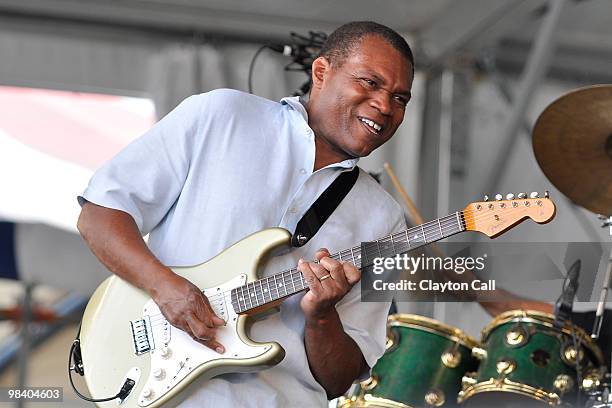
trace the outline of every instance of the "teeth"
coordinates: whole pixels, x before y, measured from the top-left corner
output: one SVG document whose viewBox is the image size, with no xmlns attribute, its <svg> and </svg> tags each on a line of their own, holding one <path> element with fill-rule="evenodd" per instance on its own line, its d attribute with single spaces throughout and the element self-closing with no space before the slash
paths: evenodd
<svg viewBox="0 0 612 408">
<path fill-rule="evenodd" d="M 378 124 L 371 120 L 364 118 L 360 118 L 361 121 L 367 124 L 378 132 L 382 129 L 382 126 Z"/>
</svg>

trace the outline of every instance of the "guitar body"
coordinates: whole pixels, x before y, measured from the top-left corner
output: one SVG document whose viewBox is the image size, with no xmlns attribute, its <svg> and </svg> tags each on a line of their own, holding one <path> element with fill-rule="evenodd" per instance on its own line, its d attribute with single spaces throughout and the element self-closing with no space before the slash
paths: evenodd
<svg viewBox="0 0 612 408">
<path fill-rule="evenodd" d="M 249 372 L 276 365 L 284 358 L 285 352 L 278 343 L 257 343 L 250 340 L 247 334 L 247 315 L 236 314 L 230 300 L 229 290 L 256 280 L 258 268 L 264 257 L 277 247 L 290 244 L 290 235 L 285 229 L 273 228 L 258 232 L 240 241 L 207 262 L 196 266 L 171 268 L 178 274 L 186 278 L 204 291 L 216 313 L 226 321 L 226 326 L 218 329 L 217 340 L 227 348 L 224 354 L 219 354 L 196 342 L 184 332 L 170 325 L 161 314 L 159 309 L 146 293 L 115 276 L 109 278 L 96 289 L 85 310 L 79 337 L 86 382 L 93 399 L 114 396 L 129 377 L 136 384 L 120 406 L 128 408 L 175 406 L 189 394 L 189 389 L 212 377 L 229 372 Z M 97 404 L 101 407 L 116 407 L 118 399 Z"/>
</svg>

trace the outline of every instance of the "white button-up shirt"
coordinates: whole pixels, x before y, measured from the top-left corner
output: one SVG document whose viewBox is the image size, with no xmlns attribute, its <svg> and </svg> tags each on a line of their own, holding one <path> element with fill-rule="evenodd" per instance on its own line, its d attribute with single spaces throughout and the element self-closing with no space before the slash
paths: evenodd
<svg viewBox="0 0 612 408">
<path fill-rule="evenodd" d="M 144 135 L 133 142 L 95 173 L 81 198 L 106 207 L 123 210 L 132 215 L 142 234 L 149 234 L 148 246 L 165 265 L 182 266 L 202 263 L 249 234 L 270 227 L 282 227 L 292 232 L 305 212 L 340 173 L 354 168 L 357 160 L 346 160 L 313 172 L 315 153 L 314 133 L 308 125 L 307 112 L 297 98 L 285 98 L 279 103 L 225 88 L 188 98 Z M 279 312 L 254 322 L 249 336 L 256 341 L 278 341 L 286 351 L 285 359 L 275 367 L 255 373 L 223 375 L 208 381 L 185 401 L 180 407 L 304 407 L 327 406 L 326 394 L 310 372 L 304 344 L 304 316 L 299 306 L 302 293 L 285 300 Z M 366 173 L 361 171 L 355 186 L 317 233 L 305 246 L 269 260 L 263 269 L 264 277 L 296 266 L 298 258 L 312 259 L 317 248 L 326 247 L 333 253 L 403 230 L 405 226 L 401 207 Z M 358 284 L 336 306 L 345 331 L 357 343 L 371 368 L 384 351 L 388 303 L 362 303 Z"/>
</svg>

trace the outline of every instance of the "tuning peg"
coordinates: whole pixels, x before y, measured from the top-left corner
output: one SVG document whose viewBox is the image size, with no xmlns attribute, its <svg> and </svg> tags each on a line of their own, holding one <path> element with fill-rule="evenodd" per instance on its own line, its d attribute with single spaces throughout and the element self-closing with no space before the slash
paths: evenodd
<svg viewBox="0 0 612 408">
<path fill-rule="evenodd" d="M 506 199 L 509 200 L 513 200 L 515 197 L 516 196 L 512 193 L 508 193 L 506 196 Z"/>
<path fill-rule="evenodd" d="M 522 199 L 527 198 L 527 194 L 528 193 L 522 192 L 518 194 L 518 199 Z"/>
<path fill-rule="evenodd" d="M 495 198 L 497 201 L 501 201 L 503 198 L 502 194 L 497 194 L 496 193 Z"/>
<path fill-rule="evenodd" d="M 547 190 L 545 190 L 544 197 L 548 199 L 549 197 L 549 191 Z"/>
<path fill-rule="evenodd" d="M 537 198 L 539 197 L 539 193 L 537 192 L 531 192 L 530 194 L 530 198 Z"/>
<path fill-rule="evenodd" d="M 487 202 L 485 201 L 489 201 L 489 197 L 488 195 L 484 195 L 483 200 L 483 201 Z"/>
</svg>

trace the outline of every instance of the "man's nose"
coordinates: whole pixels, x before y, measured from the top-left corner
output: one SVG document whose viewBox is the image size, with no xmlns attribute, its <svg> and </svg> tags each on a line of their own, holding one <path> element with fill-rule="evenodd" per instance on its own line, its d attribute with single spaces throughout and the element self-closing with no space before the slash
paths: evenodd
<svg viewBox="0 0 612 408">
<path fill-rule="evenodd" d="M 391 93 L 383 89 L 378 89 L 372 97 L 371 100 L 371 105 L 381 112 L 381 114 L 387 116 L 391 114 L 392 110 L 392 97 Z"/>
</svg>

